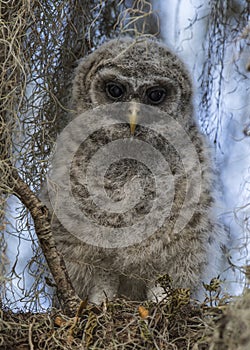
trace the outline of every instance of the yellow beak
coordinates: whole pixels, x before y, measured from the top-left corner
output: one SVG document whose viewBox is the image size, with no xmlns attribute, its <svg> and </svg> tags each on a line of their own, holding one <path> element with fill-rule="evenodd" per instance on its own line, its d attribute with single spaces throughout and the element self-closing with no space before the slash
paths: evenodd
<svg viewBox="0 0 250 350">
<path fill-rule="evenodd" d="M 129 119 L 130 129 L 131 135 L 135 135 L 134 134 L 138 119 L 138 109 L 139 109 L 137 105 L 134 103 L 133 103 L 129 112 Z"/>
</svg>

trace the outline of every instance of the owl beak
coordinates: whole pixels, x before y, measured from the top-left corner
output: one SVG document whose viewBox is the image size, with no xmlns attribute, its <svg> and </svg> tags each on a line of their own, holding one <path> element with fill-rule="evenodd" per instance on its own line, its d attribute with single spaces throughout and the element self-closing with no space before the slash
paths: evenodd
<svg viewBox="0 0 250 350">
<path fill-rule="evenodd" d="M 139 108 L 134 102 L 129 110 L 129 118 L 130 130 L 132 137 L 134 134 L 138 119 L 138 114 Z"/>
</svg>

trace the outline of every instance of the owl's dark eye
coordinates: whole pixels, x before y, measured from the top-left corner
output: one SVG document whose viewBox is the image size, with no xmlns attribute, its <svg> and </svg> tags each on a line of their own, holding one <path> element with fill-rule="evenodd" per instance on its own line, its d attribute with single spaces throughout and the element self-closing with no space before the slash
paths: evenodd
<svg viewBox="0 0 250 350">
<path fill-rule="evenodd" d="M 124 95 L 125 91 L 125 87 L 121 84 L 114 82 L 110 82 L 106 83 L 106 92 L 108 97 L 114 100 L 116 100 L 120 98 Z"/>
<path fill-rule="evenodd" d="M 146 93 L 148 99 L 150 103 L 155 104 L 159 104 L 163 102 L 166 96 L 166 90 L 164 88 L 158 87 L 153 87 L 149 89 L 148 89 Z"/>
</svg>

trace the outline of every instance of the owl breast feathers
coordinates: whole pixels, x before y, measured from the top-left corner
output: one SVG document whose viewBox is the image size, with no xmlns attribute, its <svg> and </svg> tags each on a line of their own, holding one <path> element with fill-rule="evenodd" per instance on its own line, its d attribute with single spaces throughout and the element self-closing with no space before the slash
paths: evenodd
<svg viewBox="0 0 250 350">
<path fill-rule="evenodd" d="M 79 210 L 64 203 L 71 203 L 67 194 L 61 158 L 54 163 L 54 181 L 60 183 L 63 196 L 65 220 L 52 215 L 52 229 L 58 248 L 63 254 L 73 285 L 81 298 L 88 296 L 90 301 L 99 303 L 106 297 L 124 296 L 134 300 L 162 298 L 161 287 L 155 287 L 155 281 L 159 275 L 168 274 L 173 280 L 174 287 L 190 288 L 192 295 L 196 297 L 200 296 L 203 281 L 207 283 L 211 278 L 216 277 L 221 268 L 222 260 L 221 245 L 225 244 L 225 235 L 214 214 L 215 204 L 212 191 L 215 185 L 208 148 L 196 125 L 192 104 L 192 85 L 186 69 L 180 59 L 161 43 L 153 40 L 124 38 L 109 41 L 81 61 L 75 73 L 72 102 L 75 112 L 71 120 L 77 127 L 63 138 L 62 147 L 73 152 L 70 168 L 70 190 L 79 206 Z M 48 189 L 44 189 L 43 199 L 56 215 L 55 204 L 50 205 Z M 93 168 L 90 178 L 91 186 L 87 184 L 85 175 L 90 173 Z M 80 227 L 87 227 L 82 230 L 84 239 L 75 231 Z M 81 226 L 84 221 L 93 226 Z M 136 117 L 141 114 L 146 121 Z M 127 244 L 125 234 L 130 237 Z M 103 180 L 97 180 L 101 173 Z M 176 230 L 176 222 L 181 223 Z M 94 196 L 92 191 L 96 191 L 98 195 Z M 114 240 L 121 244 L 114 245 Z M 142 235 L 147 231 L 147 236 Z"/>
</svg>

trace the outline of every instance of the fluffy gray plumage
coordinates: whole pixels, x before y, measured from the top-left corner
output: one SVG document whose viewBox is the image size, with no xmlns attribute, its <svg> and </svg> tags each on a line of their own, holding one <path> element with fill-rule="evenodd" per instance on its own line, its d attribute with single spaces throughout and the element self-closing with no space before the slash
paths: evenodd
<svg viewBox="0 0 250 350">
<path fill-rule="evenodd" d="M 191 219 L 182 231 L 174 234 L 173 229 L 185 197 L 186 184 L 181 161 L 175 149 L 163 139 L 141 127 L 137 128 L 134 136 L 152 144 L 160 150 L 169 163 L 175 179 L 175 196 L 171 214 L 159 230 L 147 239 L 135 245 L 121 248 L 104 248 L 86 244 L 67 231 L 54 216 L 52 223 L 53 232 L 59 249 L 63 254 L 73 284 L 80 297 L 84 298 L 88 295 L 91 302 L 100 303 L 106 295 L 110 298 L 121 294 L 137 301 L 161 295 L 161 289 L 155 287 L 155 280 L 159 275 L 167 273 L 172 277 L 174 286 L 190 288 L 193 296 L 198 296 L 203 281 L 207 282 L 218 274 L 221 261 L 221 253 L 220 246 L 225 240 L 223 233 L 216 221 L 213 211 L 214 202 L 212 191 L 214 184 L 207 148 L 194 120 L 192 102 L 192 85 L 184 64 L 165 46 L 155 41 L 143 40 L 136 42 L 131 39 L 117 39 L 106 43 L 81 61 L 76 71 L 73 86 L 73 103 L 77 116 L 83 112 L 98 106 L 118 102 L 136 101 L 165 112 L 180 123 L 189 136 L 197 152 L 202 170 L 201 196 Z M 148 198 L 154 198 L 154 180 L 143 165 L 137 164 L 132 160 L 121 160 L 110 167 L 105 177 L 107 194 L 115 201 L 121 200 L 124 194 L 122 190 L 125 183 L 130 181 L 138 173 L 145 193 L 137 210 L 130 215 L 107 215 L 94 207 L 86 192 L 81 190 L 77 183 L 78 170 L 73 170 L 72 187 L 82 204 L 83 209 L 94 220 L 102 220 L 102 223 L 110 226 L 131 225 L 136 215 L 143 216 L 150 208 Z M 129 125 L 111 127 L 108 134 L 101 130 L 97 132 L 82 150 L 85 160 L 103 144 L 117 137 L 121 138 L 130 136 Z M 48 196 L 46 192 L 43 199 L 48 203 Z M 163 88 L 163 100 L 159 102 Z M 68 140 L 69 144 L 75 140 Z"/>
</svg>

